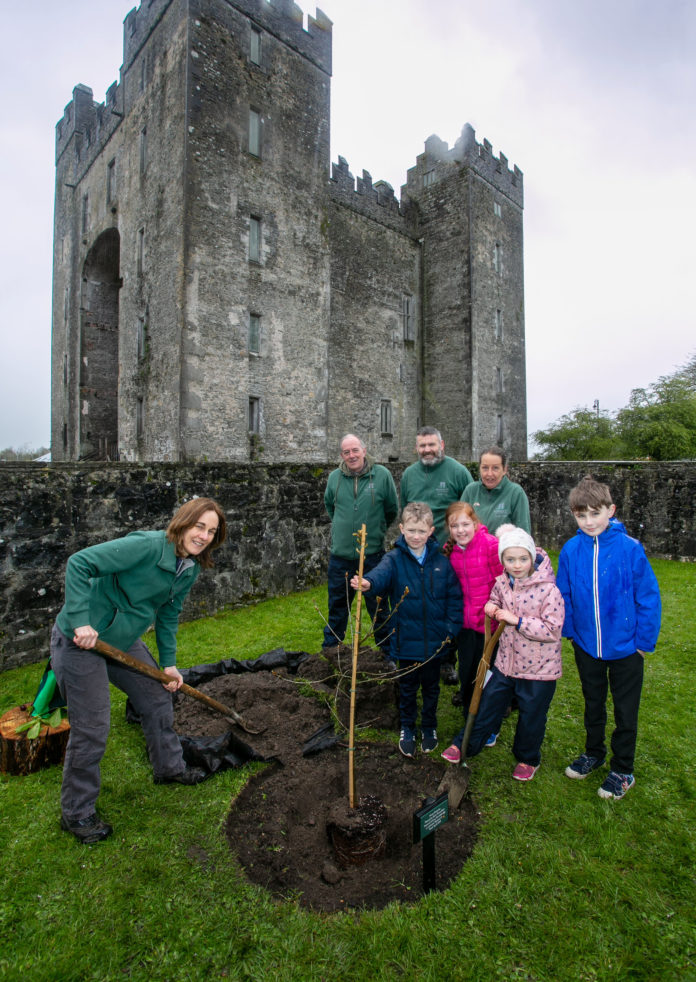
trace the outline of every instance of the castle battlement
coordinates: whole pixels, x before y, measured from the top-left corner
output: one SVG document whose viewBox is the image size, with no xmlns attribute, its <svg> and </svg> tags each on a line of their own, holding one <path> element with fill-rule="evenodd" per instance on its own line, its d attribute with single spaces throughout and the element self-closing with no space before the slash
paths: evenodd
<svg viewBox="0 0 696 982">
<path fill-rule="evenodd" d="M 107 91 L 105 103 L 96 103 L 93 98 L 93 90 L 84 84 L 78 84 L 73 90 L 73 99 L 65 108 L 63 116 L 56 125 L 55 159 L 57 163 L 70 146 L 74 153 L 74 176 L 82 174 L 102 149 L 122 119 L 122 108 L 121 87 L 114 81 Z"/>
<path fill-rule="evenodd" d="M 154 27 L 158 22 L 163 14 L 170 5 L 173 0 L 142 0 L 140 7 L 131 9 L 124 19 L 123 38 L 123 71 L 129 67 Z"/>
<path fill-rule="evenodd" d="M 373 183 L 370 172 L 362 170 L 362 176 L 355 179 L 345 158 L 339 155 L 338 164 L 332 164 L 332 174 L 329 185 L 331 195 L 335 201 L 364 215 L 399 231 L 407 231 L 405 215 L 391 185 L 383 179 Z"/>
<path fill-rule="evenodd" d="M 315 16 L 308 15 L 307 30 L 303 27 L 304 15 L 302 9 L 292 0 L 225 0 L 228 4 L 250 18 L 257 26 L 267 31 L 308 59 L 330 76 L 332 65 L 332 22 L 321 9 L 316 8 Z"/>
<path fill-rule="evenodd" d="M 431 135 L 424 143 L 424 153 L 416 157 L 416 165 L 407 171 L 407 183 L 402 186 L 402 198 L 410 196 L 417 197 L 424 189 L 449 176 L 456 167 L 469 167 L 515 203 L 523 208 L 523 174 L 516 165 L 510 170 L 507 156 L 500 151 L 497 158 L 493 153 L 492 145 L 485 137 L 481 144 L 477 143 L 474 128 L 467 123 L 452 148 L 436 135 Z"/>
</svg>

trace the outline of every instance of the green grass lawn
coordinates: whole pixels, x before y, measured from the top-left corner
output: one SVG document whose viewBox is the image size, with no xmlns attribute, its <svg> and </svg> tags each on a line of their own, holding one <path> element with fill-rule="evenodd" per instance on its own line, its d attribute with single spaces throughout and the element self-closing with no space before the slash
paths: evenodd
<svg viewBox="0 0 696 982">
<path fill-rule="evenodd" d="M 225 772 L 197 787 L 154 786 L 140 731 L 124 723 L 124 697 L 113 688 L 112 730 L 104 762 L 100 810 L 116 829 L 108 842 L 85 848 L 59 829 L 60 768 L 21 778 L 0 775 L 0 853 L 4 878 L 0 899 L 0 979 L 63 980 L 424 980 L 696 980 L 696 780 L 694 776 L 696 647 L 695 566 L 655 561 L 664 601 L 663 632 L 656 654 L 648 658 L 640 722 L 635 787 L 622 802 L 606 803 L 597 796 L 598 777 L 575 783 L 564 777 L 563 768 L 583 747 L 582 704 L 571 650 L 564 651 L 565 674 L 552 704 L 541 769 L 530 785 L 511 780 L 513 719 L 505 723 L 497 746 L 472 761 L 471 791 L 482 815 L 481 839 L 451 890 L 377 912 L 312 915 L 291 902 L 278 903 L 245 880 L 235 865 L 222 831 L 231 799 L 244 783 L 249 770 Z M 231 657 L 254 657 L 274 647 L 316 651 L 321 643 L 325 589 L 321 588 L 181 626 L 179 663 L 184 666 Z M 0 675 L 0 713 L 33 697 L 43 664 Z M 439 724 L 442 746 L 461 721 L 443 688 Z"/>
</svg>

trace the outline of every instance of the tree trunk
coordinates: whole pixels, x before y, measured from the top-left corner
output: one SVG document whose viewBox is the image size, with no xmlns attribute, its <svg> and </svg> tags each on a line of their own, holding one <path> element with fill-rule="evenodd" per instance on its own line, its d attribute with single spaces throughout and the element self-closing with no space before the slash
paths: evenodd
<svg viewBox="0 0 696 982">
<path fill-rule="evenodd" d="M 26 775 L 55 764 L 62 764 L 68 740 L 70 727 L 67 719 L 63 719 L 58 727 L 53 727 L 43 724 L 37 739 L 28 740 L 26 732 L 17 733 L 15 729 L 30 720 L 31 704 L 12 708 L 0 718 L 0 772 L 16 775 Z"/>
</svg>

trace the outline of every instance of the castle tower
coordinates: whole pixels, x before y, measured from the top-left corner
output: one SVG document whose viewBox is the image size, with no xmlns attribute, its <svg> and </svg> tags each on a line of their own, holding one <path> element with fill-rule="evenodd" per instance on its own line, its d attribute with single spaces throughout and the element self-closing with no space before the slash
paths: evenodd
<svg viewBox="0 0 696 982">
<path fill-rule="evenodd" d="M 52 443 L 54 459 L 96 458 L 249 460 L 267 443 L 273 459 L 325 459 L 328 319 L 328 256 L 318 205 L 328 176 L 331 22 L 319 11 L 304 29 L 302 11 L 289 0 L 150 0 L 128 14 L 124 23 L 124 60 L 119 84 L 110 88 L 105 105 L 94 104 L 90 88 L 78 86 L 57 128 L 52 389 Z"/>
<path fill-rule="evenodd" d="M 422 241 L 423 285 L 423 366 L 422 421 L 443 431 L 448 451 L 460 460 L 476 459 L 485 447 L 497 442 L 515 459 L 526 459 L 526 391 L 523 261 L 523 176 L 517 167 L 510 171 L 505 155 L 494 156 L 488 139 L 478 145 L 473 128 L 467 123 L 453 149 L 435 135 L 430 137 L 402 189 L 402 203 L 409 201 L 416 207 L 418 232 Z"/>
</svg>

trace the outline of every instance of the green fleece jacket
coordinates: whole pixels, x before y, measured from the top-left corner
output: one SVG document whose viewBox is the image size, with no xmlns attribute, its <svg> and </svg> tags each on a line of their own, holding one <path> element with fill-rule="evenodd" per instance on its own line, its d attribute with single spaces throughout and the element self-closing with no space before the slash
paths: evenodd
<svg viewBox="0 0 696 982">
<path fill-rule="evenodd" d="M 402 476 L 400 488 L 401 508 L 411 502 L 423 502 L 429 505 L 433 513 L 436 535 L 441 546 L 448 536 L 444 524 L 444 518 L 447 507 L 454 501 L 458 501 L 465 488 L 472 482 L 473 478 L 466 467 L 451 457 L 445 456 L 440 462 L 432 466 L 423 465 L 419 460 L 407 467 Z"/>
<path fill-rule="evenodd" d="M 366 555 L 371 555 L 383 549 L 386 531 L 398 514 L 398 502 L 396 488 L 391 474 L 386 467 L 375 463 L 370 456 L 366 455 L 365 469 L 357 476 L 349 470 L 344 462 L 329 475 L 324 497 L 325 506 L 331 520 L 331 554 L 346 559 L 355 559 L 357 543 L 354 533 L 359 532 L 362 524 L 366 525 Z"/>
<path fill-rule="evenodd" d="M 99 633 L 100 639 L 125 651 L 154 623 L 160 663 L 162 668 L 176 665 L 176 636 L 179 616 L 184 601 L 198 575 L 199 567 L 195 561 L 187 560 L 177 577 L 175 546 L 167 540 L 165 531 L 142 531 L 84 549 L 72 555 L 66 565 L 65 602 L 55 621 L 64 635 L 71 639 L 75 628 L 89 624 Z"/>
<path fill-rule="evenodd" d="M 482 523 L 493 534 L 501 524 L 510 523 L 531 534 L 531 525 L 529 504 L 526 494 L 521 486 L 509 480 L 507 476 L 503 476 L 501 481 L 494 489 L 489 490 L 479 480 L 471 484 L 463 491 L 460 499 L 472 505 Z"/>
</svg>

